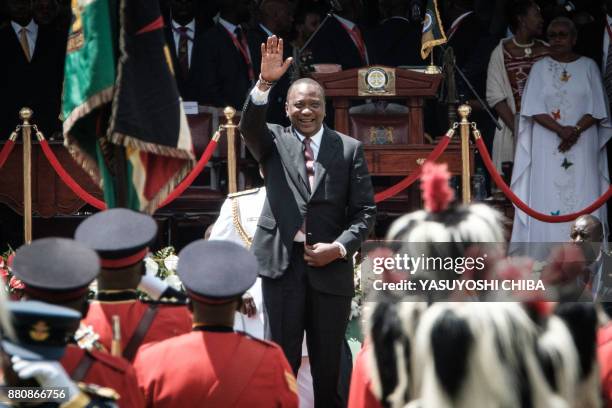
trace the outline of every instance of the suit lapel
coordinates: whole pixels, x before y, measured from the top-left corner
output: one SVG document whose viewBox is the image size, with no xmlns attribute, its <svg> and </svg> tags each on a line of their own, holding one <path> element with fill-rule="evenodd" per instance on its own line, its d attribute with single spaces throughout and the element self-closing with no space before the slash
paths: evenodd
<svg viewBox="0 0 612 408">
<path fill-rule="evenodd" d="M 315 194 L 319 186 L 324 179 L 328 169 L 333 161 L 338 147 L 338 136 L 332 131 L 325 127 L 319 150 L 315 164 L 315 175 L 314 186 L 312 190 L 312 197 Z"/>
<path fill-rule="evenodd" d="M 283 130 L 283 137 L 276 139 L 280 142 L 277 144 L 284 153 L 280 155 L 287 157 L 289 161 L 286 166 L 286 169 L 305 201 L 308 201 L 310 194 L 307 182 L 305 163 L 303 152 L 303 145 L 298 138 L 292 131 L 292 127 L 288 127 Z"/>
</svg>

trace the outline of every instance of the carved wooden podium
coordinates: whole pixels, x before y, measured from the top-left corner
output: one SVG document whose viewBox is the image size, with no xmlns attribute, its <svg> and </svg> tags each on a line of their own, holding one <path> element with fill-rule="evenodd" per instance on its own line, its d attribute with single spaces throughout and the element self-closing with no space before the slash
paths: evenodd
<svg viewBox="0 0 612 408">
<path fill-rule="evenodd" d="M 368 168 L 373 176 L 407 176 L 416 170 L 435 147 L 433 143 L 426 143 L 425 137 L 423 113 L 424 99 L 435 97 L 442 78 L 440 74 L 426 74 L 411 70 L 385 67 L 366 67 L 326 74 L 316 72 L 311 76 L 323 86 L 327 97 L 331 100 L 334 112 L 334 126 L 336 130 L 356 138 L 363 142 Z M 372 98 L 404 102 L 408 113 L 394 114 L 351 114 L 349 110 L 352 100 L 362 100 Z M 381 211 L 397 214 L 420 208 L 419 194 L 404 192 L 378 205 Z M 364 71 L 378 70 L 393 74 L 394 89 L 390 92 L 373 92 L 369 96 L 364 90 Z M 459 138 L 456 137 L 436 162 L 447 162 L 451 173 L 455 175 L 461 174 L 462 168 Z M 374 179 L 374 186 L 377 191 L 384 189 Z M 473 151 L 470 160 L 470 172 L 473 172 Z"/>
</svg>

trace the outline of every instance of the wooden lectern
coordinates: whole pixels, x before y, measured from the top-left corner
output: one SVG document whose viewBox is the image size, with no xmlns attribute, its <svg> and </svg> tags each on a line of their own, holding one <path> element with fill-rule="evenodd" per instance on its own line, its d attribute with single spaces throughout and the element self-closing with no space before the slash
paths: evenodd
<svg viewBox="0 0 612 408">
<path fill-rule="evenodd" d="M 443 76 L 439 74 L 426 74 L 406 69 L 383 67 L 364 67 L 332 73 L 313 73 L 312 77 L 323 86 L 327 98 L 331 100 L 334 112 L 334 127 L 338 131 L 356 138 L 363 142 L 369 170 L 373 176 L 407 176 L 417 169 L 436 145 L 425 141 L 423 110 L 425 98 L 434 98 Z M 380 99 L 404 102 L 408 113 L 394 114 L 350 114 L 349 110 L 352 100 L 364 100 L 367 99 Z M 373 92 L 370 96 L 363 93 L 364 70 L 394 71 L 394 89 L 387 94 L 383 92 Z M 405 192 L 381 204 L 379 208 L 397 214 L 421 208 L 419 194 L 409 194 Z M 460 141 L 458 133 L 437 162 L 448 162 L 449 170 L 454 176 L 462 173 Z M 473 151 L 471 151 L 470 172 L 473 172 Z M 374 184 L 377 191 L 382 189 L 375 180 Z"/>
</svg>

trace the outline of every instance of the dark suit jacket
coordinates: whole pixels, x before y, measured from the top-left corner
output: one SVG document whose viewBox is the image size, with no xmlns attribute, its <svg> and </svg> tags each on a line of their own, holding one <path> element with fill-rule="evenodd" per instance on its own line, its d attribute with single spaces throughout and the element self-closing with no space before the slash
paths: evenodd
<svg viewBox="0 0 612 408">
<path fill-rule="evenodd" d="M 411 66 L 428 64 L 420 56 L 421 35 L 422 29 L 421 24 L 415 24 L 404 18 L 393 17 L 384 21 L 377 27 L 373 29 L 370 35 L 370 41 L 373 46 L 369 48 L 370 60 L 370 64 L 378 64 L 395 67 L 404 65 Z"/>
<path fill-rule="evenodd" d="M 320 30 L 313 38 L 307 49 L 312 52 L 312 64 L 325 63 L 340 64 L 344 70 L 366 66 L 366 63 L 362 59 L 358 49 L 351 37 L 336 18 L 332 16 L 330 16 Z M 364 30 L 360 27 L 361 33 L 367 48 L 369 41 Z"/>
<path fill-rule="evenodd" d="M 241 53 L 235 46 L 229 34 L 222 25 L 216 24 L 204 33 L 203 44 L 203 70 L 196 75 L 201 75 L 203 79 L 203 93 L 204 103 L 219 107 L 232 106 L 237 109 L 241 106 L 251 86 L 248 73 L 248 67 Z"/>
<path fill-rule="evenodd" d="M 352 296 L 354 289 L 352 256 L 367 237 L 375 222 L 376 207 L 374 203 L 372 186 L 361 142 L 325 127 L 315 167 L 314 193 L 310 195 L 305 168 L 302 144 L 290 126 L 286 128 L 264 122 L 268 105 L 256 106 L 248 97 L 240 123 L 240 129 L 247 146 L 257 161 L 264 167 L 267 196 L 253 241 L 252 248 L 260 264 L 262 277 L 276 278 L 281 277 L 290 265 L 294 237 L 306 216 L 306 228 L 309 243 L 323 242 L 328 243 L 337 241 L 344 245 L 347 251 L 347 260 L 337 260 L 321 268 L 308 268 L 309 283 L 318 291 L 337 295 Z"/>
<path fill-rule="evenodd" d="M 285 104 L 287 92 L 290 84 L 292 66 L 283 76 L 271 90 L 269 96 L 269 105 L 267 117 L 267 122 L 280 124 L 286 126 L 290 124 L 285 112 Z M 267 40 L 268 34 L 258 25 L 252 29 L 247 33 L 247 37 L 255 71 L 256 78 L 260 75 L 261 61 L 261 49 L 260 45 Z M 293 48 L 289 42 L 284 42 L 284 53 L 283 58 L 285 59 L 293 55 Z"/>
<path fill-rule="evenodd" d="M 211 26 L 196 21 L 191 60 L 188 74 L 185 78 L 179 66 L 177 51 L 172 30 L 172 22 L 169 21 L 165 29 L 166 40 L 168 44 L 172 58 L 176 81 L 182 99 L 186 101 L 196 101 L 200 104 L 206 103 L 206 97 L 204 87 L 204 77 L 203 73 L 204 65 L 204 57 L 207 51 L 202 44 L 205 31 Z"/>
<path fill-rule="evenodd" d="M 487 68 L 491 54 L 496 44 L 496 40 L 489 34 L 487 29 L 483 26 L 474 12 L 463 19 L 447 45 L 453 48 L 456 61 L 456 65 L 460 68 L 476 90 L 483 99 L 486 97 L 486 86 Z M 458 92 L 466 97 L 466 99 L 475 99 L 468 87 L 457 73 L 455 76 Z"/>
<path fill-rule="evenodd" d="M 39 25 L 34 53 L 30 62 L 27 61 L 11 23 L 7 22 L 0 27 L 0 53 L 4 61 L 0 64 L 0 88 L 2 92 L 0 99 L 0 139 L 7 139 L 17 124 L 21 123 L 18 114 L 19 110 L 25 106 L 32 108 L 34 114 L 32 120 L 47 138 L 57 131 L 61 131 L 61 123 L 59 119 L 63 78 L 64 55 L 66 46 L 61 40 L 66 38 L 56 30 Z"/>
<path fill-rule="evenodd" d="M 591 23 L 584 26 L 579 32 L 575 49 L 580 54 L 586 56 L 594 60 L 599 68 L 601 69 L 603 57 L 603 41 L 606 30 L 605 26 L 606 22 L 606 17 L 600 18 Z"/>
</svg>

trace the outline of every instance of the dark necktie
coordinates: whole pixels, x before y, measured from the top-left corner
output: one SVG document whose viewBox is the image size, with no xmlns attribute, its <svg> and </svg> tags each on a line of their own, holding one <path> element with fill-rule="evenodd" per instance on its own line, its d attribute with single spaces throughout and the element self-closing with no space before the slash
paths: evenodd
<svg viewBox="0 0 612 408">
<path fill-rule="evenodd" d="M 603 79 L 605 89 L 609 99 L 609 103 L 610 103 L 612 108 L 612 37 L 609 42 L 608 52 L 607 55 L 605 69 Z"/>
<path fill-rule="evenodd" d="M 304 144 L 304 155 L 306 170 L 307 175 L 311 193 L 313 192 L 314 180 L 315 173 L 314 172 L 314 153 L 311 146 L 311 137 L 306 137 L 303 142 Z"/>
<path fill-rule="evenodd" d="M 188 45 L 189 38 L 187 34 L 187 27 L 182 26 L 178 28 L 179 35 L 178 50 L 178 60 L 181 71 L 183 78 L 187 78 L 189 70 Z"/>
</svg>

